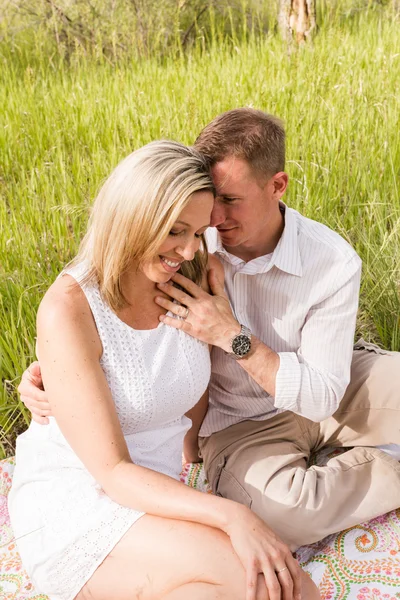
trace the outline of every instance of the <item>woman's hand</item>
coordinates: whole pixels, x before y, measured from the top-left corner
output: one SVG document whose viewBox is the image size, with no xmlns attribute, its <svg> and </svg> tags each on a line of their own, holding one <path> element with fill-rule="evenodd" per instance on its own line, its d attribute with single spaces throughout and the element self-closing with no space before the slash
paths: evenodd
<svg viewBox="0 0 400 600">
<path fill-rule="evenodd" d="M 186 435 L 183 445 L 183 457 L 184 463 L 198 463 L 202 462 L 202 458 L 199 455 L 199 447 L 197 435 L 194 439 Z"/>
<path fill-rule="evenodd" d="M 39 424 L 49 424 L 48 416 L 52 416 L 50 405 L 47 398 L 47 395 L 43 388 L 43 384 L 39 362 L 35 361 L 24 371 L 18 388 L 21 398 L 21 400 L 32 414 L 32 419 Z"/>
<path fill-rule="evenodd" d="M 301 600 L 301 568 L 293 557 L 289 549 L 259 517 L 245 507 L 241 506 L 236 517 L 232 519 L 225 530 L 231 541 L 233 547 L 242 563 L 246 573 L 246 600 L 256 600 L 258 574 L 263 574 L 268 594 L 269 600 Z"/>
</svg>

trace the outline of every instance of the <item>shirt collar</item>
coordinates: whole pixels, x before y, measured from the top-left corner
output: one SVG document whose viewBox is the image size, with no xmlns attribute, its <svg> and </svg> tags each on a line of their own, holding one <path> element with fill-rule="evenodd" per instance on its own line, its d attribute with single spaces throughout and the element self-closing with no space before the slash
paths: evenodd
<svg viewBox="0 0 400 600">
<path fill-rule="evenodd" d="M 285 219 L 285 226 L 281 237 L 274 251 L 272 258 L 272 263 L 281 270 L 293 275 L 301 277 L 303 273 L 301 257 L 298 242 L 298 236 L 297 211 L 287 207 L 283 202 L 280 202 L 280 206 L 284 213 Z"/>
<path fill-rule="evenodd" d="M 257 260 L 257 272 L 262 273 L 270 270 L 274 266 L 287 273 L 297 276 L 302 276 L 303 272 L 302 265 L 298 242 L 297 211 L 287 207 L 283 202 L 280 202 L 280 208 L 285 217 L 285 226 L 281 237 L 272 255 L 268 255 L 264 257 L 259 257 L 247 263 L 247 265 L 254 264 Z M 214 252 L 218 254 L 233 265 L 237 265 L 245 261 L 229 253 L 224 249 L 219 234 L 216 229 L 214 236 L 209 238 L 209 246 L 210 252 Z"/>
</svg>

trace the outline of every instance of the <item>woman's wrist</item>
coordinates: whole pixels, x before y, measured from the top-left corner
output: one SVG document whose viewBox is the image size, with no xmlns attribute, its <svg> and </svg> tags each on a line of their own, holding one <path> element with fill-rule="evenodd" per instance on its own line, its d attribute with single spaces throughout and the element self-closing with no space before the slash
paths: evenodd
<svg viewBox="0 0 400 600">
<path fill-rule="evenodd" d="M 237 502 L 230 500 L 221 498 L 224 503 L 224 508 L 219 512 L 220 520 L 219 528 L 228 535 L 230 530 L 231 526 L 239 521 L 246 521 L 253 514 L 249 508 Z"/>
</svg>

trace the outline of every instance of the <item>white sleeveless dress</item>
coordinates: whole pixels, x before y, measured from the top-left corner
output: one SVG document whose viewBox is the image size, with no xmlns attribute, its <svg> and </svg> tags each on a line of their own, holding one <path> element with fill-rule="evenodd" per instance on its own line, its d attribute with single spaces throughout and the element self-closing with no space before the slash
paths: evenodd
<svg viewBox="0 0 400 600">
<path fill-rule="evenodd" d="M 106 495 L 75 454 L 62 434 L 53 417 L 48 426 L 33 423 L 17 440 L 16 467 L 9 499 L 9 510 L 13 529 L 22 561 L 37 591 L 46 594 L 53 600 L 72 600 L 125 533 L 144 513 L 117 504 Z M 197 403 L 207 387 L 210 375 L 210 360 L 207 346 L 184 333 L 161 323 L 155 330 L 134 330 L 119 319 L 102 299 L 97 288 L 82 286 L 94 317 L 103 348 L 101 363 L 111 390 L 122 430 L 134 463 L 179 479 L 181 464 L 183 438 L 192 423 L 184 414 Z M 84 272 L 79 266 L 66 271 L 79 282 Z"/>
</svg>

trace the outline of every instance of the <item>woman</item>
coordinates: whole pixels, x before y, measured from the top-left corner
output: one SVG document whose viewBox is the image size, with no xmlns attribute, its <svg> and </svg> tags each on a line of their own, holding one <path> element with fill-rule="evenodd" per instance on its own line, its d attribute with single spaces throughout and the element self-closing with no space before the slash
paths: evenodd
<svg viewBox="0 0 400 600">
<path fill-rule="evenodd" d="M 209 223 L 214 198 L 212 182 L 204 159 L 194 150 L 173 142 L 162 141 L 149 144 L 128 156 L 114 171 L 100 191 L 77 259 L 49 289 L 38 310 L 37 341 L 44 384 L 53 416 L 46 428 L 34 423 L 17 441 L 17 463 L 10 499 L 10 515 L 22 560 L 37 589 L 55 600 L 208 599 L 217 598 L 253 600 L 270 597 L 288 600 L 293 597 L 292 576 L 297 597 L 317 598 L 317 591 L 279 540 L 271 550 L 285 557 L 284 566 L 276 576 L 269 563 L 271 530 L 246 508 L 229 500 L 200 493 L 178 482 L 183 439 L 191 424 L 185 413 L 194 415 L 203 413 L 210 370 L 208 347 L 189 336 L 158 321 L 163 311 L 154 301 L 158 283 L 167 281 L 180 269 L 198 283 L 204 281 L 208 257 L 201 238 Z"/>
</svg>

